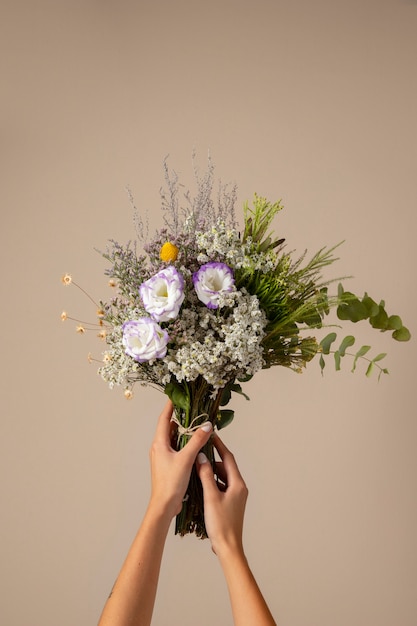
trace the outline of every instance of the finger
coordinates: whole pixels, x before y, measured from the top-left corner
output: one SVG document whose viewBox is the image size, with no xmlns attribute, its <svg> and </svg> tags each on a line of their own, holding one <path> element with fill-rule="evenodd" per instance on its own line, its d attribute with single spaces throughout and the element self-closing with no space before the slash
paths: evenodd
<svg viewBox="0 0 417 626">
<path fill-rule="evenodd" d="M 206 455 L 202 452 L 200 452 L 197 457 L 196 466 L 198 475 L 202 484 L 204 494 L 209 496 L 214 494 L 218 494 L 219 489 L 218 488 L 211 465 Z"/>
<path fill-rule="evenodd" d="M 168 400 L 163 409 L 158 419 L 155 436 L 155 440 L 158 440 L 166 442 L 170 444 L 171 438 L 171 418 L 173 411 L 173 405 L 171 401 L 172 400 Z"/>
<path fill-rule="evenodd" d="M 212 433 L 212 426 L 211 422 L 206 422 L 199 428 L 195 431 L 192 436 L 187 443 L 184 448 L 181 449 L 180 454 L 187 458 L 191 464 L 194 462 L 200 449 L 206 444 Z"/>
<path fill-rule="evenodd" d="M 243 478 L 240 472 L 233 454 L 232 453 L 216 433 L 213 436 L 213 442 L 214 446 L 218 452 L 222 461 L 225 478 L 224 482 L 230 485 L 234 482 L 239 481 L 243 481 Z"/>
<path fill-rule="evenodd" d="M 223 461 L 223 457 L 229 453 L 230 453 L 230 451 L 219 436 L 217 432 L 217 430 L 213 435 L 213 443 L 220 456 L 220 457 Z"/>
</svg>

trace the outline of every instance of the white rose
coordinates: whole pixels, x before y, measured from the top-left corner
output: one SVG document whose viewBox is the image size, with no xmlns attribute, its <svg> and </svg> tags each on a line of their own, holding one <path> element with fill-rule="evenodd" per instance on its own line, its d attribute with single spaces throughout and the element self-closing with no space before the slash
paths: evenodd
<svg viewBox="0 0 417 626">
<path fill-rule="evenodd" d="M 128 321 L 123 324 L 123 333 L 122 342 L 127 354 L 140 363 L 152 360 L 158 358 L 160 359 L 165 357 L 169 340 L 168 333 L 164 330 L 151 318 L 145 317 L 136 320 L 132 320 Z"/>
<path fill-rule="evenodd" d="M 172 266 L 168 266 L 146 281 L 140 287 L 140 293 L 145 310 L 158 322 L 168 321 L 177 317 L 182 303 L 184 299 L 184 280 L 181 274 Z"/>
<path fill-rule="evenodd" d="M 219 295 L 230 292 L 234 289 L 234 278 L 233 273 L 230 267 L 223 263 L 212 262 L 201 266 L 199 270 L 193 274 L 193 284 L 198 297 L 208 308 L 215 309 L 219 307 Z"/>
</svg>

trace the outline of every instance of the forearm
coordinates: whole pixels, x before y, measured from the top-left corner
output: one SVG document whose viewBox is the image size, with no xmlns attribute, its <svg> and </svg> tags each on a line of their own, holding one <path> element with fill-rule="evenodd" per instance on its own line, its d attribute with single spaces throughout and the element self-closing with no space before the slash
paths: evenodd
<svg viewBox="0 0 417 626">
<path fill-rule="evenodd" d="M 171 517 L 151 503 L 148 508 L 140 528 L 135 538 L 104 608 L 98 626 L 149 626 L 152 616 L 161 562 L 167 533 L 170 525 Z"/>
<path fill-rule="evenodd" d="M 245 556 L 243 550 L 228 550 L 219 555 L 219 558 L 227 583 L 235 626 L 254 626 L 277 626 L 273 618 L 251 571 Z"/>
</svg>

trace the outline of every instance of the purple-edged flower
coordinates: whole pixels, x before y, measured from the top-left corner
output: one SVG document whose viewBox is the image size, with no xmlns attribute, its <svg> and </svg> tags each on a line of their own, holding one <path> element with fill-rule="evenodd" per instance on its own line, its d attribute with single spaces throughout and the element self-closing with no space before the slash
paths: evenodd
<svg viewBox="0 0 417 626">
<path fill-rule="evenodd" d="M 219 294 L 232 291 L 234 287 L 234 278 L 233 273 L 230 267 L 223 263 L 212 262 L 201 266 L 199 270 L 193 274 L 193 279 L 194 287 L 198 297 L 208 308 L 215 309 L 219 307 Z"/>
<path fill-rule="evenodd" d="M 176 318 L 179 312 L 182 303 L 184 299 L 184 280 L 181 274 L 172 266 L 168 266 L 140 285 L 140 293 L 145 310 L 158 322 L 164 322 Z"/>
<path fill-rule="evenodd" d="M 165 357 L 167 350 L 167 344 L 169 341 L 168 333 L 159 326 L 156 321 L 151 318 L 145 317 L 125 322 L 122 327 L 123 331 L 122 343 L 127 354 L 140 363 L 152 360 L 158 358 L 160 359 Z"/>
</svg>

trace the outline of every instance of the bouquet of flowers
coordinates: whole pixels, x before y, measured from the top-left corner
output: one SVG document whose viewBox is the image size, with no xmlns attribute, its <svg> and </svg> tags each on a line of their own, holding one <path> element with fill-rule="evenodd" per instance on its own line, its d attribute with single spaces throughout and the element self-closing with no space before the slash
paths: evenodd
<svg viewBox="0 0 417 626">
<path fill-rule="evenodd" d="M 243 394 L 242 385 L 262 369 L 283 365 L 300 373 L 316 355 L 323 372 L 326 355 L 333 354 L 336 369 L 340 369 L 341 360 L 356 340 L 349 334 L 336 344 L 337 335 L 333 331 L 320 341 L 311 333 L 324 326 L 324 319 L 334 307 L 340 320 L 354 322 L 366 319 L 374 329 L 391 332 L 394 339 L 405 342 L 411 337 L 398 315 L 387 315 L 383 300 L 378 303 L 366 293 L 361 299 L 339 285 L 335 295 L 329 294 L 329 285 L 334 281 L 323 278 L 323 269 L 335 261 L 334 252 L 337 247 L 321 249 L 307 261 L 305 254 L 295 259 L 285 250 L 283 238 L 275 236 L 271 228 L 272 220 L 282 208 L 280 201 L 273 203 L 255 194 L 252 206 L 246 203 L 243 209 L 243 228 L 239 229 L 235 215 L 236 187 L 220 185 L 216 201 L 213 200 L 214 168 L 209 159 L 207 171 L 201 176 L 195 168 L 197 191 L 194 198 L 187 192 L 180 203 L 178 176 L 164 164 L 166 187 L 160 192 L 165 225 L 150 239 L 139 213 L 135 213 L 138 238 L 142 243 L 142 252 L 138 252 L 136 242 L 122 245 L 112 240 L 103 255 L 111 264 L 106 272 L 117 293 L 110 301 L 97 303 L 98 326 L 78 323 L 78 333 L 99 326 L 99 335 L 107 344 L 99 369 L 100 376 L 111 386 L 122 385 L 126 397 L 131 399 L 135 383 L 157 387 L 167 394 L 173 403 L 177 432 L 174 444 L 179 449 L 185 445 L 194 430 L 209 419 L 218 430 L 233 420 L 233 411 L 225 408 L 233 392 Z M 198 537 L 205 537 L 202 490 L 194 469 L 182 509 L 177 517 L 175 532 L 181 535 L 194 532 Z M 368 377 L 376 367 L 380 375 L 389 371 L 380 365 L 385 353 L 368 358 L 369 346 L 363 346 L 351 354 L 354 372 L 358 359 L 366 359 Z M 204 450 L 214 467 L 213 445 L 209 441 Z M 64 284 L 76 284 L 67 273 L 63 278 Z"/>
</svg>

